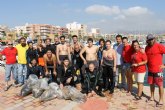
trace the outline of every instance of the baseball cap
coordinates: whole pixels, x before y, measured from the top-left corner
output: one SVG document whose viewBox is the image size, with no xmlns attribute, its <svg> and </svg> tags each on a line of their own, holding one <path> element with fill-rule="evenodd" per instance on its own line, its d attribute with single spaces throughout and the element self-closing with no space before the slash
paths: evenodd
<svg viewBox="0 0 165 110">
<path fill-rule="evenodd" d="M 147 36 L 147 40 L 150 40 L 155 38 L 152 34 L 148 34 Z"/>
</svg>

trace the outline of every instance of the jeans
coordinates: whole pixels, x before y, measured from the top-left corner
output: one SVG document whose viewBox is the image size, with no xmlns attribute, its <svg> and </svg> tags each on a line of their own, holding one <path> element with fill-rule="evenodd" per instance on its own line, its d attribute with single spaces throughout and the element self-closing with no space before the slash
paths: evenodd
<svg viewBox="0 0 165 110">
<path fill-rule="evenodd" d="M 117 65 L 116 71 L 115 82 L 115 86 L 118 86 L 119 84 L 119 76 L 121 73 L 121 82 L 122 86 L 125 86 L 126 83 L 125 72 L 123 72 L 123 66 L 121 65 Z"/>
<path fill-rule="evenodd" d="M 18 70 L 18 83 L 20 84 L 24 84 L 27 78 L 27 65 L 25 64 L 17 64 Z"/>
<path fill-rule="evenodd" d="M 5 79 L 6 83 L 8 81 L 10 81 L 11 73 L 12 71 L 13 77 L 13 78 L 16 82 L 17 80 L 17 75 L 16 71 L 17 67 L 17 64 L 6 64 L 5 71 Z"/>
</svg>

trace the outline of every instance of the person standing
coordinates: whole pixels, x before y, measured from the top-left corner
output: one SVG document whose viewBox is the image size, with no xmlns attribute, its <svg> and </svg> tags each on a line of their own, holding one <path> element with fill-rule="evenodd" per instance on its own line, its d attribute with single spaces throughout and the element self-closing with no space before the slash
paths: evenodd
<svg viewBox="0 0 165 110">
<path fill-rule="evenodd" d="M 65 36 L 61 36 L 60 39 L 61 43 L 58 45 L 57 46 L 56 50 L 56 54 L 58 65 L 62 65 L 61 64 L 63 61 L 65 57 L 66 59 L 66 57 L 71 61 L 70 47 L 68 47 L 65 40 Z"/>
<path fill-rule="evenodd" d="M 101 63 L 103 51 L 104 50 L 106 49 L 105 44 L 105 40 L 104 39 L 100 39 L 99 42 L 100 47 L 99 47 L 97 55 L 98 57 L 99 63 L 99 67 L 101 67 Z"/>
<path fill-rule="evenodd" d="M 117 63 L 116 70 L 115 83 L 115 87 L 119 87 L 119 74 L 121 74 L 121 88 L 125 88 L 126 82 L 126 80 L 125 75 L 122 68 L 123 63 L 123 59 L 122 55 L 123 47 L 124 47 L 122 43 L 122 36 L 121 35 L 117 35 L 116 38 L 116 40 L 117 44 L 116 42 L 113 46 L 113 48 L 116 52 L 117 59 L 116 60 L 116 65 Z"/>
<path fill-rule="evenodd" d="M 13 82 L 14 80 L 13 85 L 16 86 L 17 79 L 17 75 L 16 71 L 17 67 L 16 60 L 17 51 L 15 47 L 13 47 L 13 44 L 10 40 L 8 43 L 8 47 L 7 47 L 1 52 L 0 53 L 0 58 L 2 61 L 2 55 L 6 56 L 6 60 L 5 73 L 5 77 L 6 87 L 3 89 L 6 91 L 10 88 L 9 81 L 10 81 L 11 73 L 13 74 Z"/>
<path fill-rule="evenodd" d="M 26 56 L 26 52 L 28 48 L 28 45 L 26 44 L 26 40 L 23 36 L 21 39 L 20 37 L 20 44 L 16 45 L 16 47 L 18 55 L 18 65 L 17 63 L 18 69 L 18 84 L 19 82 L 18 86 L 22 86 L 25 82 L 25 81 L 27 78 L 27 63 Z"/>
<path fill-rule="evenodd" d="M 33 47 L 33 43 L 32 42 L 28 42 L 28 46 L 29 46 L 28 50 L 26 52 L 27 63 L 30 64 L 33 58 L 34 59 L 35 58 L 38 62 L 38 55 L 37 50 Z"/>
<path fill-rule="evenodd" d="M 165 68 L 164 64 L 163 63 L 163 54 L 165 54 L 165 46 L 161 45 L 162 44 L 157 43 L 155 38 L 152 34 L 148 34 L 150 35 L 147 35 L 147 45 L 145 49 L 145 50 L 147 57 L 148 61 L 147 65 L 148 69 L 148 83 L 150 84 L 151 98 L 150 97 L 149 101 L 154 101 L 154 95 L 155 87 L 155 83 L 158 86 L 159 90 L 159 99 L 158 106 L 163 106 L 163 96 L 164 92 L 163 83 L 163 68 Z"/>
<path fill-rule="evenodd" d="M 130 69 L 131 65 L 131 58 L 132 52 L 133 50 L 131 46 L 128 42 L 128 38 L 127 37 L 123 37 L 122 40 L 123 45 L 124 45 L 122 53 L 123 61 L 123 71 L 126 76 L 127 80 L 127 92 L 128 94 L 126 95 L 131 95 L 132 90 L 132 86 L 133 82 L 131 68 Z"/>
<path fill-rule="evenodd" d="M 108 40 L 106 42 L 106 50 L 103 51 L 103 55 L 101 65 L 102 63 L 103 69 L 103 77 L 104 85 L 105 87 L 104 92 L 108 90 L 111 92 L 109 92 L 110 94 L 114 93 L 114 89 L 115 83 L 114 85 L 115 81 L 114 83 L 114 78 L 116 70 L 116 51 L 112 48 L 111 47 L 111 42 L 112 41 Z"/>
<path fill-rule="evenodd" d="M 141 50 L 143 49 L 140 48 L 139 42 L 137 40 L 133 40 L 135 41 L 132 41 L 132 46 L 134 51 L 132 55 L 131 56 L 131 63 L 132 71 L 134 74 L 136 81 L 138 85 L 138 92 L 136 98 L 138 100 L 140 100 L 142 96 L 143 87 L 144 79 L 146 73 L 146 69 L 147 57 L 145 52 Z"/>
</svg>

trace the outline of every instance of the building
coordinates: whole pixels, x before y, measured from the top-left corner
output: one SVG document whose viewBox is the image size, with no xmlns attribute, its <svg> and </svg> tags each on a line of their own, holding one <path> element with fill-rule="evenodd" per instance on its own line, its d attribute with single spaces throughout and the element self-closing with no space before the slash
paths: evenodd
<svg viewBox="0 0 165 110">
<path fill-rule="evenodd" d="M 66 28 L 68 29 L 68 35 L 72 35 L 70 36 L 74 35 L 81 36 L 82 37 L 87 36 L 87 25 L 81 24 L 76 23 L 78 22 L 72 22 L 74 23 L 70 23 L 66 24 Z"/>
<path fill-rule="evenodd" d="M 57 31 L 57 35 L 59 36 L 63 35 L 67 37 L 68 35 L 68 28 L 57 26 L 56 25 Z"/>
<path fill-rule="evenodd" d="M 100 30 L 100 28 L 91 28 L 91 36 L 95 37 L 95 38 L 101 35 Z"/>
</svg>

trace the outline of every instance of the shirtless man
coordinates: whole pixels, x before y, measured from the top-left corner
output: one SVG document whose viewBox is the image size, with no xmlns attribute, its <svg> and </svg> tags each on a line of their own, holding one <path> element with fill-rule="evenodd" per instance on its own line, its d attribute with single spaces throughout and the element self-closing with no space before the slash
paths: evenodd
<svg viewBox="0 0 165 110">
<path fill-rule="evenodd" d="M 86 46 L 82 49 L 80 53 L 80 57 L 81 57 L 84 63 L 84 65 L 88 66 L 90 63 L 93 63 L 97 69 L 98 65 L 97 57 L 98 47 L 94 45 L 93 44 L 93 40 L 94 39 L 90 38 L 88 40 L 88 46 Z M 83 57 L 83 53 L 86 52 L 86 58 Z"/>
<path fill-rule="evenodd" d="M 61 36 L 60 38 L 61 44 L 57 45 L 56 56 L 57 54 L 57 61 L 60 66 L 61 64 L 61 63 L 64 59 L 64 58 L 68 57 L 66 58 L 69 58 L 70 62 L 71 60 L 70 49 L 67 45 L 65 41 L 65 36 Z"/>
<path fill-rule="evenodd" d="M 73 43 L 71 46 L 71 51 L 73 54 L 75 47 L 75 45 L 78 45 L 80 49 L 80 51 L 83 47 L 83 46 L 79 41 L 78 43 L 78 39 L 77 35 L 73 35 L 72 37 Z"/>
<path fill-rule="evenodd" d="M 49 72 L 51 72 L 50 80 L 53 81 L 55 81 L 55 78 L 57 74 L 56 73 L 56 57 L 52 52 L 51 50 L 47 50 L 46 54 L 43 56 L 45 67 L 44 65 L 45 69 L 45 75 L 48 76 L 49 76 Z"/>
</svg>

